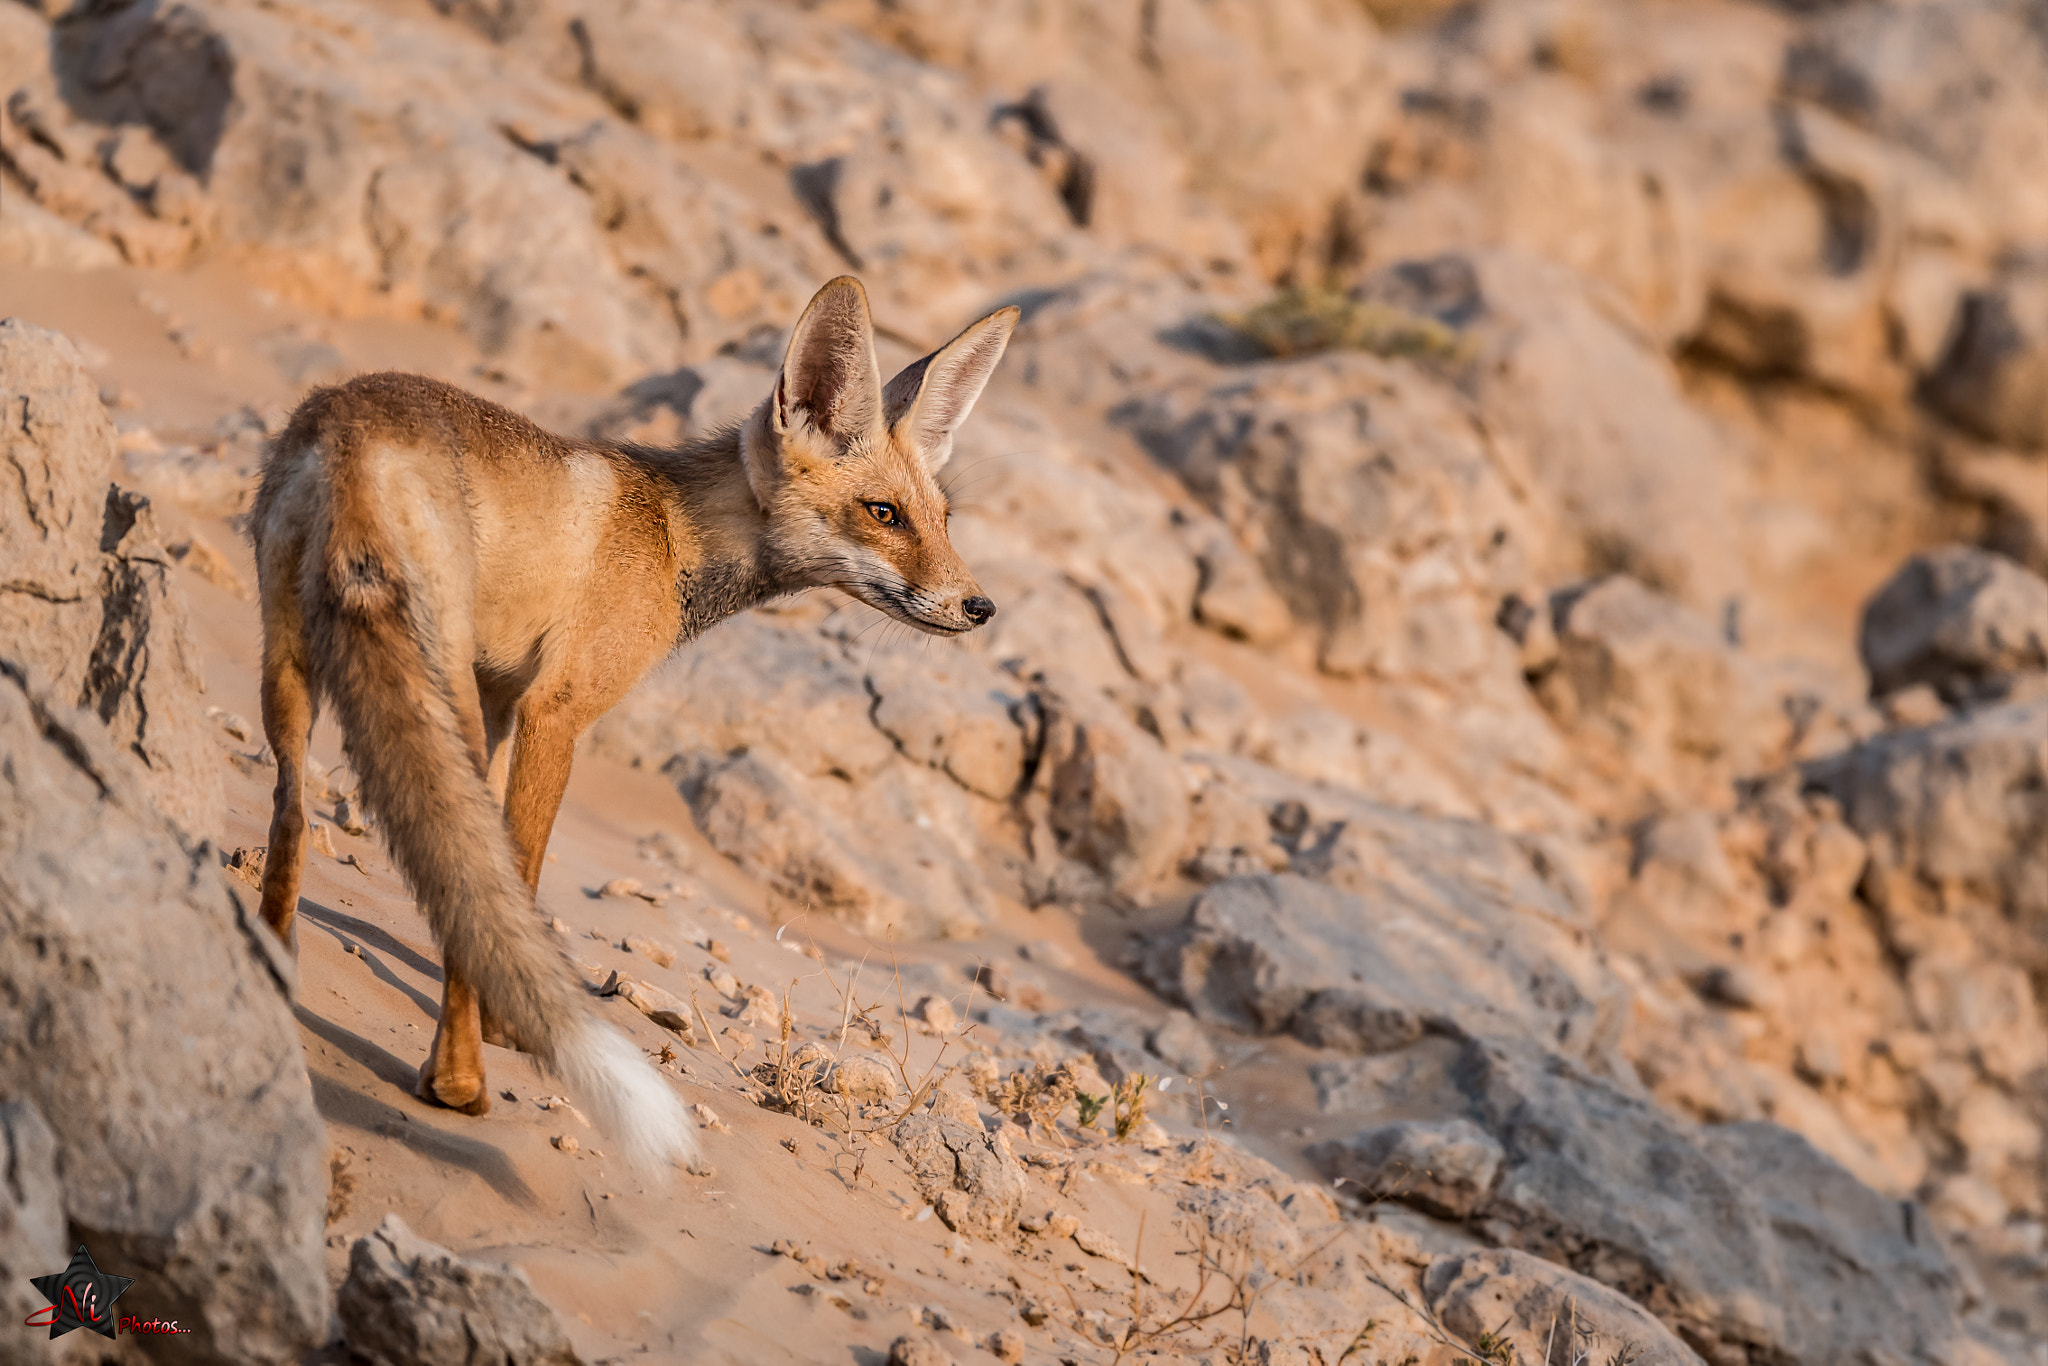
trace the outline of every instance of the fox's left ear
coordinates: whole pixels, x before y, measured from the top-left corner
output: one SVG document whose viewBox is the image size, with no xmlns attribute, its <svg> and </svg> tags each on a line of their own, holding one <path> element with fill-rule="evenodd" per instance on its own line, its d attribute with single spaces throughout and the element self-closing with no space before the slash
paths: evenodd
<svg viewBox="0 0 2048 1366">
<path fill-rule="evenodd" d="M 970 326 L 939 350 L 907 366 L 884 388 L 884 420 L 898 440 L 919 454 L 929 471 L 936 473 L 951 456 L 954 433 L 965 420 L 999 362 L 1021 313 L 1016 306 L 1007 306 Z"/>
</svg>

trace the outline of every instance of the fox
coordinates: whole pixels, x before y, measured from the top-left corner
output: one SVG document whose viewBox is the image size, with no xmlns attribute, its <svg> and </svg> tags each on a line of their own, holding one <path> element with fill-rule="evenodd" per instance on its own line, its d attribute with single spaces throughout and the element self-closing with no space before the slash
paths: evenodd
<svg viewBox="0 0 2048 1366">
<path fill-rule="evenodd" d="M 962 426 L 1000 361 L 1020 315 L 1014 306 L 993 311 L 883 384 L 865 287 L 847 275 L 822 286 L 796 321 L 771 391 L 746 418 L 669 449 L 561 436 L 461 388 L 419 375 L 385 371 L 312 392 L 294 411 L 266 457 L 250 521 L 259 582 L 262 724 L 277 767 L 260 906 L 261 919 L 290 947 L 309 828 L 302 796 L 310 732 L 322 703 L 332 706 L 361 796 L 426 919 L 445 968 L 438 1025 L 414 1089 L 421 1100 L 478 1117 L 489 1111 L 482 1042 L 516 1045 L 580 1095 L 636 1168 L 655 1169 L 695 1157 L 695 1128 L 676 1092 L 624 1033 L 601 1021 L 538 909 L 536 887 L 579 737 L 658 663 L 725 618 L 782 596 L 828 585 L 930 636 L 955 637 L 984 626 L 997 610 L 949 541 L 949 498 L 937 480 Z"/>
</svg>

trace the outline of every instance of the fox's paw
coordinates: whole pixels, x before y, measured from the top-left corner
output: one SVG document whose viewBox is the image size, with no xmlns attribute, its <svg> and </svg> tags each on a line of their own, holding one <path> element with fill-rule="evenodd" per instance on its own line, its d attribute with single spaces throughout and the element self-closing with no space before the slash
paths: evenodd
<svg viewBox="0 0 2048 1366">
<path fill-rule="evenodd" d="M 473 1116 L 483 1116 L 490 1110 L 490 1097 L 481 1074 L 456 1072 L 446 1077 L 437 1076 L 431 1056 L 421 1067 L 414 1093 L 424 1101 Z"/>
</svg>

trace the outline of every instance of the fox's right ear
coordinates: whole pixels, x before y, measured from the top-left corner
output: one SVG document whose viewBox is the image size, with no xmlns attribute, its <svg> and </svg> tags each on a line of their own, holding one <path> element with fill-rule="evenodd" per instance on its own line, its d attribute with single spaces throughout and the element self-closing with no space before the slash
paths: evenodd
<svg viewBox="0 0 2048 1366">
<path fill-rule="evenodd" d="M 888 383 L 883 399 L 885 418 L 893 432 L 917 453 L 934 475 L 950 459 L 954 434 L 967 417 L 995 369 L 1022 313 L 1012 304 L 969 326 L 939 350 L 909 365 Z"/>
</svg>

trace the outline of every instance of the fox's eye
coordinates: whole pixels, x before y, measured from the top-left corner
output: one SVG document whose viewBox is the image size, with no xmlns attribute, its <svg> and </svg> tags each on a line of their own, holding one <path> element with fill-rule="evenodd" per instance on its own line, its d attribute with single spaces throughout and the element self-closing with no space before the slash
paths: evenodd
<svg viewBox="0 0 2048 1366">
<path fill-rule="evenodd" d="M 897 509 L 891 504 L 884 502 L 869 502 L 864 505 L 872 517 L 879 523 L 886 525 L 895 525 L 899 523 L 900 515 Z"/>
</svg>

